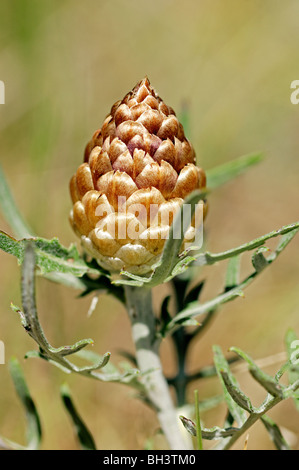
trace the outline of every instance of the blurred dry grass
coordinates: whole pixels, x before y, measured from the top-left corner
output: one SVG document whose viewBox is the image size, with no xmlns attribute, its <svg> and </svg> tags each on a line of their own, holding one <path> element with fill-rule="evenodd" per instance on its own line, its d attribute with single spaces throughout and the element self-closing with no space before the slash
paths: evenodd
<svg viewBox="0 0 299 470">
<path fill-rule="evenodd" d="M 290 103 L 290 82 L 298 78 L 298 53 L 299 43 L 298 20 L 299 6 L 296 0 L 279 1 L 201 0 L 162 0 L 150 2 L 142 0 L 87 0 L 83 2 L 76 0 L 2 0 L 0 8 L 0 78 L 6 84 L 6 104 L 0 106 L 0 159 L 18 204 L 27 220 L 39 235 L 49 238 L 57 236 L 66 246 L 75 240 L 68 222 L 69 203 L 68 181 L 82 159 L 84 146 L 92 134 L 101 124 L 111 106 L 147 74 L 163 99 L 180 113 L 183 103 L 189 103 L 190 117 L 189 136 L 194 144 L 200 165 L 209 168 L 249 152 L 261 149 L 267 157 L 262 164 L 210 196 L 210 211 L 206 223 L 208 248 L 212 251 L 219 251 L 236 245 L 298 219 L 298 195 L 299 145 L 298 128 L 299 108 Z M 10 310 L 10 300 L 20 304 L 19 273 L 15 259 L 0 252 L 1 273 L 0 292 L 0 338 L 5 342 L 7 359 L 15 354 L 22 362 L 30 388 L 40 410 L 44 432 L 43 449 L 67 449 L 76 447 L 70 424 L 59 399 L 59 385 L 67 379 L 79 408 L 102 449 L 142 449 L 147 438 L 157 430 L 157 422 L 151 412 L 134 399 L 130 390 L 121 386 L 96 383 L 77 377 L 68 377 L 48 364 L 37 361 L 23 362 L 24 353 L 35 346 L 22 330 L 19 321 Z M 279 259 L 246 293 L 246 298 L 225 306 L 203 340 L 193 346 L 189 369 L 193 370 L 212 361 L 211 345 L 217 342 L 226 350 L 231 345 L 240 346 L 256 359 L 282 351 L 285 331 L 291 325 L 299 334 L 298 236 Z M 104 296 L 91 319 L 86 318 L 90 298 L 77 300 L 75 292 L 38 280 L 38 304 L 44 330 L 55 345 L 65 344 L 85 337 L 93 337 L 98 352 L 111 351 L 114 362 L 119 360 L 118 350 L 125 348 L 133 351 L 126 314 L 116 301 Z M 23 441 L 24 421 L 6 366 L 1 365 L 0 433 L 10 438 Z M 299 448 L 299 419 L 290 400 L 276 408 L 271 416 L 286 429 L 294 448 Z M 273 449 L 262 426 L 257 424 L 249 436 L 248 449 Z M 221 286 L 224 267 L 220 266 L 202 273 L 209 281 L 204 296 L 213 295 Z M 254 395 L 254 403 L 262 398 L 261 391 L 246 374 L 239 372 L 238 377 L 245 390 Z M 222 407 L 204 417 L 207 426 L 221 423 L 224 411 Z M 198 384 L 202 398 L 215 394 L 216 381 Z M 166 370 L 173 367 L 168 343 L 162 347 Z M 0 219 L 1 229 L 11 232 L 5 221 Z"/>
</svg>

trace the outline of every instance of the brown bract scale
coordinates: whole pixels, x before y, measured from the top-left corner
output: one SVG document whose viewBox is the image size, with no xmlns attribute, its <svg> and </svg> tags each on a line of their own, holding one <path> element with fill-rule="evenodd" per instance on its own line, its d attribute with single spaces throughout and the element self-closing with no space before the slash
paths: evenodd
<svg viewBox="0 0 299 470">
<path fill-rule="evenodd" d="M 104 268 L 112 272 L 118 272 L 123 269 L 135 273 L 145 273 L 150 271 L 153 264 L 158 261 L 175 214 L 180 208 L 185 197 L 194 190 L 204 188 L 206 184 L 205 172 L 195 165 L 195 153 L 192 146 L 185 136 L 183 126 L 178 120 L 173 109 L 165 104 L 146 78 L 140 82 L 124 98 L 113 105 L 101 128 L 95 132 L 85 150 L 84 161 L 70 181 L 70 190 L 73 203 L 70 219 L 73 228 L 81 239 L 84 248 Z M 201 204 L 198 209 L 205 213 L 205 207 Z M 191 224 L 190 231 L 195 230 Z"/>
</svg>

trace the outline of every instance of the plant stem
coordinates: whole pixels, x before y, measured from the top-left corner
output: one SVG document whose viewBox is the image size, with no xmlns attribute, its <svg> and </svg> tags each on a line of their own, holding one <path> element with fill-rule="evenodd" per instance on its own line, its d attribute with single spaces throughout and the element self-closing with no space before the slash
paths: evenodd
<svg viewBox="0 0 299 470">
<path fill-rule="evenodd" d="M 156 335 L 156 320 L 152 308 L 151 289 L 144 287 L 139 287 L 125 286 L 125 290 L 128 313 L 131 321 L 133 342 L 135 343 L 137 364 L 140 371 L 143 374 L 142 379 L 148 398 L 156 410 L 162 429 L 169 444 L 171 450 L 186 450 L 190 448 L 184 437 L 180 428 L 180 423 L 170 393 L 169 387 L 163 373 L 162 366 L 159 355 L 159 347 L 160 341 Z"/>
<path fill-rule="evenodd" d="M 288 398 L 286 395 L 282 396 L 277 396 L 275 397 L 268 394 L 268 396 L 260 409 L 256 410 L 255 412 L 251 413 L 243 425 L 235 432 L 231 438 L 223 442 L 224 446 L 219 446 L 218 449 L 225 450 L 229 450 L 236 441 L 259 419 L 262 419 L 264 415 L 276 405 L 286 398 Z M 292 384 L 292 385 L 288 387 L 289 392 L 294 392 L 299 389 L 299 379 Z M 288 396 L 292 396 L 291 394 Z"/>
<path fill-rule="evenodd" d="M 277 404 L 282 401 L 282 398 L 278 397 L 271 397 L 269 394 L 269 398 L 265 404 L 263 411 L 259 412 L 251 413 L 241 428 L 237 430 L 224 446 L 222 450 L 229 450 L 236 441 L 254 424 L 268 411 L 272 408 Z"/>
</svg>

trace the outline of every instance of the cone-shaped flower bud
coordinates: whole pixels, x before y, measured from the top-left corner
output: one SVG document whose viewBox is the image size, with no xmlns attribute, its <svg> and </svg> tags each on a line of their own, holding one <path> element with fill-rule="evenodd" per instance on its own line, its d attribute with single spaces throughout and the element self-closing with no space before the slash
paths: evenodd
<svg viewBox="0 0 299 470">
<path fill-rule="evenodd" d="M 192 146 L 185 136 L 182 124 L 178 120 L 172 108 L 166 105 L 151 86 L 146 77 L 140 82 L 122 100 L 115 103 L 100 129 L 96 131 L 86 147 L 84 160 L 71 180 L 70 189 L 73 205 L 70 217 L 71 224 L 81 240 L 84 248 L 105 269 L 114 272 L 124 269 L 133 273 L 145 273 L 151 270 L 151 266 L 158 261 L 175 214 L 180 208 L 185 197 L 194 190 L 204 188 L 206 183 L 205 172 L 195 165 L 195 154 Z M 201 203 L 200 208 L 202 214 L 206 209 Z M 195 230 L 191 225 L 190 230 Z"/>
</svg>

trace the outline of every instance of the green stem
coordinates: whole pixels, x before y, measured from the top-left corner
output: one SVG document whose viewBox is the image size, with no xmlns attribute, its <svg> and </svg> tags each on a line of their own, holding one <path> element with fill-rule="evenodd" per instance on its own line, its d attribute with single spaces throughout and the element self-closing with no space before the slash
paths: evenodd
<svg viewBox="0 0 299 470">
<path fill-rule="evenodd" d="M 162 429 L 169 444 L 171 450 L 186 450 L 190 448 L 184 434 L 175 408 L 171 397 L 170 390 L 163 372 L 159 354 L 160 339 L 157 338 L 156 331 L 156 322 L 152 307 L 151 290 L 146 287 L 139 287 L 125 286 L 125 290 L 128 313 L 131 321 L 133 342 L 135 343 L 137 364 L 142 376 L 142 381 L 147 393 L 148 398 L 153 406 L 156 410 Z"/>
<path fill-rule="evenodd" d="M 197 447 L 198 450 L 203 450 L 202 434 L 200 417 L 199 406 L 199 400 L 198 391 L 197 388 L 194 392 L 195 398 L 195 411 L 196 427 Z"/>
</svg>

